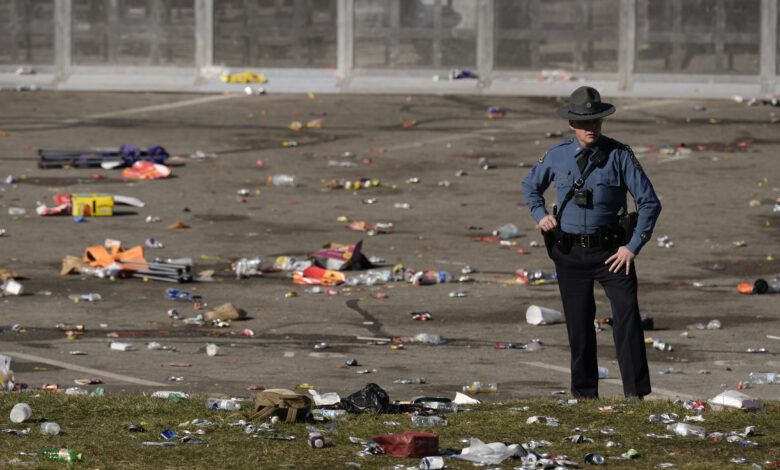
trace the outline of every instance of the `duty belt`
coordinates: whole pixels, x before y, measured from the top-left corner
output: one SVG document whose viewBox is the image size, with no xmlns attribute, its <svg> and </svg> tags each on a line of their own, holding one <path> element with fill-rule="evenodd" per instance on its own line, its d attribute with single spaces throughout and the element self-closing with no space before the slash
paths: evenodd
<svg viewBox="0 0 780 470">
<path fill-rule="evenodd" d="M 565 233 L 570 239 L 572 246 L 578 246 L 586 248 L 595 247 L 600 247 L 602 243 L 599 236 L 596 234 L 571 234 Z"/>
</svg>

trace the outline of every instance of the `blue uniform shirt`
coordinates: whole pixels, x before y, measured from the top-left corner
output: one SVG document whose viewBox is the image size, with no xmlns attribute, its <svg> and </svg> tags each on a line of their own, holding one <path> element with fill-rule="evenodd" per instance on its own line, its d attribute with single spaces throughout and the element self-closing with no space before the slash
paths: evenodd
<svg viewBox="0 0 780 470">
<path fill-rule="evenodd" d="M 582 208 L 570 200 L 562 214 L 560 228 L 565 232 L 575 234 L 593 234 L 601 227 L 617 224 L 620 210 L 627 210 L 626 191 L 630 192 L 638 206 L 638 220 L 636 228 L 626 246 L 633 254 L 638 254 L 641 248 L 650 238 L 661 209 L 661 205 L 650 182 L 632 151 L 628 146 L 602 135 L 592 148 L 586 150 L 588 157 L 599 150 L 607 156 L 606 162 L 592 172 L 585 181 L 584 188 L 592 189 L 592 204 Z M 560 142 L 551 147 L 533 168 L 521 185 L 526 203 L 537 222 L 547 215 L 543 194 L 553 181 L 557 192 L 557 201 L 559 209 L 572 184 L 581 176 L 576 160 L 583 149 L 575 137 Z"/>
</svg>

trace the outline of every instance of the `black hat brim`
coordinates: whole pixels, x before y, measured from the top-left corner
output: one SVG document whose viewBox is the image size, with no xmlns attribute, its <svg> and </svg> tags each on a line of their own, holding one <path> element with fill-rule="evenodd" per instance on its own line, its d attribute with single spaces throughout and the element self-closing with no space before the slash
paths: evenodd
<svg viewBox="0 0 780 470">
<path fill-rule="evenodd" d="M 556 111 L 556 114 L 563 119 L 579 121 L 599 119 L 606 117 L 614 113 L 617 110 L 614 106 L 608 103 L 601 103 L 602 110 L 591 114 L 578 114 L 572 113 L 568 105 L 560 108 Z"/>
</svg>

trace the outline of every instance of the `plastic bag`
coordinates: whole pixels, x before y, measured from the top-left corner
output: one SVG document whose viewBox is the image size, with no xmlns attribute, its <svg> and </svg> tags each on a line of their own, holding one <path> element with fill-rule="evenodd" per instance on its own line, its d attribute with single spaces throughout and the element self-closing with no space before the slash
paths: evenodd
<svg viewBox="0 0 780 470">
<path fill-rule="evenodd" d="M 375 383 L 369 383 L 361 390 L 352 394 L 345 398 L 341 399 L 341 407 L 351 413 L 363 413 L 367 412 L 386 413 L 391 412 L 391 407 L 388 393 Z"/>
<path fill-rule="evenodd" d="M 406 431 L 402 433 L 392 434 L 372 437 L 373 441 L 377 442 L 386 454 L 392 456 L 406 458 L 420 458 L 430 456 L 438 456 L 439 437 L 435 434 L 420 432 Z"/>
<path fill-rule="evenodd" d="M 309 388 L 308 392 L 312 397 L 316 407 L 326 406 L 330 406 L 339 404 L 341 400 L 337 392 L 331 392 L 320 394 L 315 390 Z"/>
<path fill-rule="evenodd" d="M 464 448 L 459 456 L 458 454 L 452 457 L 477 463 L 488 464 L 498 464 L 509 457 L 526 455 L 525 450 L 518 444 L 512 444 L 508 446 L 500 442 L 495 442 L 487 444 L 476 438 L 471 438 L 469 447 Z"/>
</svg>

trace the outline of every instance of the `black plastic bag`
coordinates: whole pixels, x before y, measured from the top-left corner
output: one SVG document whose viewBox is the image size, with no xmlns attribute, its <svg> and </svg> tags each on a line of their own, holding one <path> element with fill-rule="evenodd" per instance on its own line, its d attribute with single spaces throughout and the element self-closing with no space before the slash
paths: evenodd
<svg viewBox="0 0 780 470">
<path fill-rule="evenodd" d="M 384 389 L 374 383 L 369 383 L 361 390 L 350 395 L 345 398 L 341 399 L 341 408 L 346 410 L 349 413 L 365 413 L 369 412 L 384 413 L 390 413 L 392 409 L 388 395 Z"/>
</svg>

